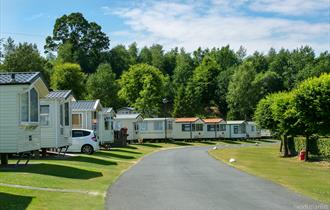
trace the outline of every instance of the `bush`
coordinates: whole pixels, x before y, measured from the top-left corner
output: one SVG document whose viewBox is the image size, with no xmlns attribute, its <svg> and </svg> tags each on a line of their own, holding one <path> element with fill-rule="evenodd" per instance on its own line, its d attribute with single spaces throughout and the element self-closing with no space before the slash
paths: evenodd
<svg viewBox="0 0 330 210">
<path fill-rule="evenodd" d="M 324 137 L 312 136 L 310 139 L 309 150 L 310 154 L 320 156 L 323 158 L 330 158 L 330 138 Z M 299 137 L 295 137 L 294 140 L 294 145 L 297 152 L 298 152 L 305 149 L 306 138 L 301 136 Z"/>
</svg>

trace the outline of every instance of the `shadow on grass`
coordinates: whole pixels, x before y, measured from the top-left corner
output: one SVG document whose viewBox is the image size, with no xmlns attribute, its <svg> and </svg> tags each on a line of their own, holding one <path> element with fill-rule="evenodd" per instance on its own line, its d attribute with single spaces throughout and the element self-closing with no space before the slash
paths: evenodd
<svg viewBox="0 0 330 210">
<path fill-rule="evenodd" d="M 214 142 L 204 141 L 199 142 L 202 144 L 213 145 L 217 144 Z"/>
<path fill-rule="evenodd" d="M 77 157 L 73 157 L 66 160 L 69 161 L 74 161 L 90 163 L 104 165 L 117 165 L 117 163 L 113 161 L 104 160 L 95 158 L 87 157 L 83 156 L 79 156 Z"/>
<path fill-rule="evenodd" d="M 140 152 L 138 152 L 126 150 L 117 148 L 112 149 L 111 147 L 110 151 L 117 152 L 121 152 L 135 154 L 143 154 Z"/>
<path fill-rule="evenodd" d="M 242 142 L 247 143 L 257 143 L 257 141 L 250 139 L 244 139 L 246 140 L 242 140 Z"/>
<path fill-rule="evenodd" d="M 13 194 L 4 193 L 0 192 L 0 209 L 5 210 L 11 210 L 13 209 L 18 210 L 22 210 L 27 209 L 27 208 L 31 202 L 34 197 L 17 195 Z"/>
<path fill-rule="evenodd" d="M 145 143 L 144 144 L 140 144 L 140 146 L 150 147 L 155 148 L 160 148 L 163 146 L 153 144 Z"/>
<path fill-rule="evenodd" d="M 111 151 L 103 152 L 105 151 L 100 151 L 94 154 L 95 156 L 104 157 L 114 158 L 125 159 L 135 159 L 135 157 L 133 156 L 118 154 L 114 153 L 110 150 Z"/>
<path fill-rule="evenodd" d="M 101 172 L 90 171 L 88 170 L 71 167 L 67 166 L 51 164 L 39 163 L 41 164 L 31 164 L 24 167 L 12 168 L 4 168 L 0 170 L 0 172 L 5 172 L 26 173 L 30 173 L 46 175 L 59 177 L 77 179 L 89 179 L 103 176 Z"/>
<path fill-rule="evenodd" d="M 171 143 L 179 146 L 189 146 L 194 145 L 186 142 L 181 141 L 183 142 L 177 141 L 175 142 L 173 142 Z"/>
<path fill-rule="evenodd" d="M 263 139 L 258 139 L 259 142 L 274 143 L 279 142 L 279 140 Z"/>
<path fill-rule="evenodd" d="M 113 147 L 116 148 L 121 148 L 134 149 L 138 149 L 138 148 L 134 146 L 128 145 L 129 146 L 121 147 Z"/>
<path fill-rule="evenodd" d="M 242 143 L 232 140 L 220 140 L 220 142 L 222 142 L 230 144 L 240 144 Z"/>
</svg>

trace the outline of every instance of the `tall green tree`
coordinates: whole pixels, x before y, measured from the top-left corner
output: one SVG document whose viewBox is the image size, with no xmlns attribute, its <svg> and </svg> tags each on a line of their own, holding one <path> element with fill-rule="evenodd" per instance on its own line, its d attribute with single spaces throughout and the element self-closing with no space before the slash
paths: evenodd
<svg viewBox="0 0 330 210">
<path fill-rule="evenodd" d="M 157 68 L 163 72 L 164 73 L 165 73 L 164 64 L 164 51 L 162 46 L 158 44 L 153 44 L 149 49 L 151 54 L 151 58 L 152 60 L 151 65 Z"/>
<path fill-rule="evenodd" d="M 302 135 L 306 136 L 306 148 L 307 160 L 308 158 L 309 144 L 310 136 L 313 134 L 330 134 L 330 126 L 330 74 L 324 74 L 319 77 L 314 77 L 306 80 L 301 83 L 294 91 L 294 97 L 293 102 L 297 112 L 299 123 L 303 125 L 301 132 Z"/>
<path fill-rule="evenodd" d="M 176 67 L 176 58 L 178 54 L 178 48 L 175 48 L 171 50 L 170 51 L 165 53 L 164 56 L 164 60 L 163 64 L 164 72 L 171 76 L 173 75 L 175 67 Z"/>
<path fill-rule="evenodd" d="M 86 87 L 88 94 L 87 98 L 90 99 L 100 99 L 102 103 L 103 106 L 109 107 L 113 107 L 118 108 L 118 98 L 117 94 L 119 90 L 119 87 L 116 80 L 116 76 L 114 72 L 112 70 L 110 65 L 108 64 L 100 64 L 95 73 L 90 75 L 87 80 Z"/>
<path fill-rule="evenodd" d="M 138 50 L 137 43 L 135 42 L 131 44 L 128 47 L 128 52 L 130 56 L 130 62 L 132 65 L 137 64 L 138 60 Z"/>
<path fill-rule="evenodd" d="M 85 75 L 78 64 L 68 63 L 61 63 L 56 65 L 55 64 L 53 72 L 51 76 L 51 85 L 52 89 L 59 90 L 72 90 L 74 95 L 76 99 L 83 99 L 85 95 L 85 81 L 86 77 Z"/>
<path fill-rule="evenodd" d="M 131 65 L 131 61 L 132 61 L 130 53 L 127 51 L 124 45 L 117 45 L 117 46 L 111 49 L 109 53 L 109 63 L 110 63 L 113 70 L 116 74 L 119 78 L 123 71 L 128 70 L 129 66 Z"/>
<path fill-rule="evenodd" d="M 122 75 L 119 81 L 120 86 L 119 97 L 126 101 L 129 105 L 135 107 L 136 109 L 147 117 L 159 115 L 160 113 L 160 108 L 162 104 L 162 99 L 165 93 L 164 87 L 166 79 L 162 72 L 158 69 L 152 66 L 145 64 L 136 64 L 138 65 L 133 65 L 126 71 Z"/>
<path fill-rule="evenodd" d="M 82 69 L 87 72 L 94 72 L 99 64 L 102 62 L 102 52 L 108 49 L 110 41 L 106 34 L 102 30 L 98 24 L 94 22 L 89 22 L 85 19 L 81 13 L 72 13 L 68 15 L 64 15 L 56 20 L 55 23 L 52 36 L 48 36 L 46 39 L 45 52 L 58 51 L 59 46 L 67 42 L 71 43 L 73 47 L 74 53 L 78 58 L 74 61 L 81 65 Z"/>
<path fill-rule="evenodd" d="M 229 119 L 243 119 L 247 120 L 251 119 L 254 112 L 255 105 L 256 103 L 254 99 L 255 97 L 255 91 L 252 84 L 255 78 L 256 72 L 251 62 L 245 62 L 241 65 L 240 65 L 233 75 L 228 87 L 227 102 L 229 110 L 227 117 Z"/>
<path fill-rule="evenodd" d="M 138 56 L 138 63 L 142 63 L 152 65 L 152 56 L 151 52 L 148 47 L 147 48 L 146 46 L 142 48 Z"/>
</svg>

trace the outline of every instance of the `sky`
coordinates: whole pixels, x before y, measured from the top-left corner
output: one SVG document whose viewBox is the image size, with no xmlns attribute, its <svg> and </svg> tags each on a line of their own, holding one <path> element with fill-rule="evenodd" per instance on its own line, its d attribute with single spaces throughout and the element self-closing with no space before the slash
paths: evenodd
<svg viewBox="0 0 330 210">
<path fill-rule="evenodd" d="M 237 50 L 241 46 L 245 47 L 249 54 L 258 51 L 266 53 L 272 47 L 278 50 L 279 48 L 295 49 L 308 44 L 318 53 L 326 50 L 330 51 L 330 0 L 171 0 L 58 0 L 54 1 L 36 0 L 0 0 L 0 38 L 12 37 L 16 43 L 21 42 L 37 43 L 39 52 L 43 52 L 46 36 L 51 35 L 55 20 L 65 14 L 76 12 L 82 13 L 87 20 L 96 22 L 109 37 L 111 47 L 121 44 L 127 45 L 133 42 L 137 43 L 139 47 L 150 46 L 155 43 L 163 45 L 166 50 L 176 47 L 183 47 L 190 52 L 200 47 L 204 48 L 221 47 L 229 44 L 232 49 Z"/>
</svg>

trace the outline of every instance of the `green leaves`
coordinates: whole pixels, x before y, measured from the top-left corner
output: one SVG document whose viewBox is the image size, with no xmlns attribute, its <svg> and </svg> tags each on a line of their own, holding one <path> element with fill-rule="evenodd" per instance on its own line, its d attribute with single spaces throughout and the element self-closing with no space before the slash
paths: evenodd
<svg viewBox="0 0 330 210">
<path fill-rule="evenodd" d="M 51 85 L 52 89 L 57 90 L 72 90 L 74 95 L 76 99 L 83 99 L 83 98 L 85 94 L 85 80 L 86 76 L 85 75 L 78 64 L 68 63 L 61 63 L 56 65 L 55 64 L 53 72 L 51 76 Z"/>
<path fill-rule="evenodd" d="M 112 70 L 110 65 L 108 64 L 101 64 L 97 69 L 97 71 L 89 76 L 87 82 L 87 90 L 88 94 L 87 98 L 92 100 L 95 99 L 100 99 L 103 106 L 108 107 L 113 107 L 118 108 L 119 105 L 117 93 L 119 89 L 117 82 L 115 79 L 115 74 Z"/>
<path fill-rule="evenodd" d="M 119 82 L 121 88 L 119 92 L 119 97 L 125 100 L 129 105 L 134 107 L 146 117 L 148 117 L 160 114 L 160 109 L 162 101 L 162 97 L 166 95 L 165 84 L 166 79 L 160 70 L 152 66 L 145 64 L 139 64 L 131 66 L 127 71 L 125 71 L 122 75 Z"/>
</svg>

